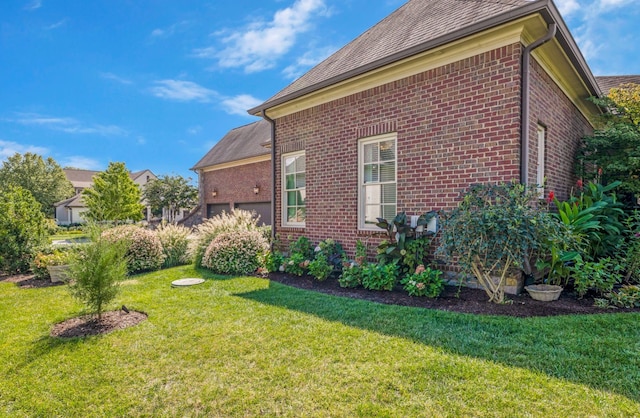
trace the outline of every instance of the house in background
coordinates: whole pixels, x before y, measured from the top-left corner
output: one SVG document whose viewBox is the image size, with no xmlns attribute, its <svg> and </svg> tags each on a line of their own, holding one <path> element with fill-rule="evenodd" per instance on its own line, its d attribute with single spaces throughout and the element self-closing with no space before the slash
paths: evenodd
<svg viewBox="0 0 640 418">
<path fill-rule="evenodd" d="M 303 235 L 315 242 L 330 237 L 340 241 L 352 253 L 357 240 L 367 240 L 373 247 L 385 236 L 375 225 L 377 216 L 389 219 L 402 211 L 416 216 L 432 209 L 449 209 L 458 205 L 460 193 L 474 183 L 518 181 L 540 186 L 541 195 L 553 190 L 560 199 L 566 198 L 575 180 L 573 172 L 574 155 L 582 137 L 592 131 L 594 118 L 601 111 L 586 99 L 602 92 L 553 2 L 549 0 L 429 0 L 411 0 L 258 107 L 248 111 L 273 123 L 275 160 L 275 224 L 272 232 L 294 239 Z"/>
<path fill-rule="evenodd" d="M 67 178 L 72 184 L 76 194 L 70 198 L 54 204 L 56 221 L 60 225 L 64 225 L 84 223 L 85 221 L 81 214 L 87 210 L 82 199 L 81 191 L 93 185 L 93 177 L 100 172 L 91 170 L 75 169 L 63 169 Z M 149 169 L 136 172 L 130 172 L 131 179 L 142 189 L 148 182 L 157 178 Z M 150 208 L 147 208 L 145 220 L 151 220 L 151 215 Z"/>
<path fill-rule="evenodd" d="M 635 84 L 640 85 L 640 75 L 618 75 L 614 76 L 596 76 L 596 80 L 601 89 L 603 94 L 607 95 L 612 88 L 618 88 L 625 84 Z"/>
<path fill-rule="evenodd" d="M 203 218 L 210 218 L 224 211 L 228 213 L 234 209 L 242 209 L 256 212 L 260 217 L 261 223 L 271 225 L 272 170 L 270 145 L 271 131 L 270 125 L 265 119 L 250 124 L 232 129 L 199 161 L 191 169 L 198 173 L 200 197 L 200 207 L 203 212 Z"/>
</svg>

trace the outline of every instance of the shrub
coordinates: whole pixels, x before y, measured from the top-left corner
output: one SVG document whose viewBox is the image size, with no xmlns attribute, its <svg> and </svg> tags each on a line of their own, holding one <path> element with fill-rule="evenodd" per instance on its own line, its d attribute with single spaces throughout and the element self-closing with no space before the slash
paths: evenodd
<svg viewBox="0 0 640 418">
<path fill-rule="evenodd" d="M 314 250 L 311 245 L 311 243 L 307 237 L 301 236 L 295 241 L 290 244 L 289 251 L 289 255 L 297 254 L 301 254 L 305 259 L 312 260 L 314 256 Z"/>
<path fill-rule="evenodd" d="M 293 274 L 297 276 L 303 276 L 306 272 L 310 264 L 310 260 L 306 258 L 303 254 L 299 253 L 294 253 L 289 257 L 284 260 L 284 270 L 288 273 Z"/>
<path fill-rule="evenodd" d="M 440 295 L 444 289 L 444 281 L 441 271 L 420 265 L 419 265 L 414 273 L 405 277 L 401 282 L 405 291 L 407 291 L 410 296 L 424 296 L 434 298 Z"/>
<path fill-rule="evenodd" d="M 76 257 L 78 253 L 78 247 L 60 247 L 62 248 L 45 250 L 38 253 L 31 264 L 31 269 L 36 279 L 46 279 L 50 278 L 47 266 L 57 266 L 70 264 Z"/>
<path fill-rule="evenodd" d="M 46 221 L 38 203 L 30 192 L 20 187 L 11 186 L 5 190 L 0 190 L 0 270 L 9 273 L 15 273 L 28 271 L 37 251 L 46 244 Z"/>
<path fill-rule="evenodd" d="M 640 308 L 640 286 L 634 285 L 628 285 L 626 286 L 622 286 L 617 292 L 613 292 L 606 295 L 606 303 L 616 307 L 625 308 Z"/>
<path fill-rule="evenodd" d="M 574 281 L 574 287 L 579 297 L 583 297 L 590 290 L 594 291 L 601 295 L 612 291 L 615 285 L 620 282 L 622 278 L 619 272 L 620 266 L 612 262 L 610 258 L 604 258 L 597 262 L 587 261 L 579 261 L 571 269 Z"/>
<path fill-rule="evenodd" d="M 316 254 L 316 255 L 313 261 L 310 262 L 308 268 L 309 274 L 315 278 L 320 281 L 324 281 L 330 276 L 334 269 L 333 265 L 329 264 L 327 256 L 324 253 L 320 252 Z"/>
<path fill-rule="evenodd" d="M 269 250 L 268 242 L 259 231 L 239 231 L 237 232 L 228 232 L 219 234 L 210 244 L 205 251 L 202 261 L 203 266 L 209 268 L 214 272 L 220 274 L 249 274 L 255 272 L 260 266 L 259 256 Z"/>
<path fill-rule="evenodd" d="M 280 252 L 274 251 L 267 251 L 259 255 L 259 261 L 261 266 L 265 268 L 267 272 L 272 273 L 270 272 L 275 272 L 279 270 L 283 264 L 284 258 Z"/>
<path fill-rule="evenodd" d="M 235 210 L 230 213 L 224 212 L 205 221 L 196 228 L 195 238 L 192 243 L 191 253 L 197 267 L 203 267 L 203 257 L 207 248 L 216 237 L 223 233 L 261 230 L 263 235 L 267 234 L 269 230 L 265 228 L 261 228 L 257 226 L 258 218 L 254 217 L 253 213 L 245 210 Z"/>
<path fill-rule="evenodd" d="M 396 263 L 380 264 L 370 263 L 362 266 L 361 278 L 363 287 L 370 290 L 384 290 L 391 291 L 396 284 L 398 272 L 398 267 Z"/>
<path fill-rule="evenodd" d="M 190 229 L 180 225 L 177 225 L 162 223 L 156 231 L 156 233 L 161 243 L 165 257 L 163 268 L 173 267 L 178 265 L 189 264 L 191 261 L 188 251 Z"/>
<path fill-rule="evenodd" d="M 126 257 L 127 247 L 127 240 L 112 240 L 102 236 L 97 231 L 92 233 L 92 242 L 81 247 L 78 258 L 70 264 L 69 276 L 73 279 L 70 285 L 71 294 L 78 299 L 100 318 L 105 306 L 115 298 L 119 291 L 119 282 L 125 278 L 127 273 L 127 261 Z"/>
<path fill-rule="evenodd" d="M 354 288 L 362 285 L 362 273 L 363 269 L 362 266 L 354 262 L 352 263 L 345 261 L 342 269 L 342 273 L 338 280 L 340 286 L 344 288 Z"/>
<path fill-rule="evenodd" d="M 132 225 L 124 225 L 105 230 L 102 234 L 108 241 L 113 242 L 123 241 L 127 243 L 127 250 L 126 254 L 128 262 L 128 272 L 132 274 L 160 269 L 164 262 L 165 258 L 161 242 L 157 235 L 153 231 Z"/>
</svg>

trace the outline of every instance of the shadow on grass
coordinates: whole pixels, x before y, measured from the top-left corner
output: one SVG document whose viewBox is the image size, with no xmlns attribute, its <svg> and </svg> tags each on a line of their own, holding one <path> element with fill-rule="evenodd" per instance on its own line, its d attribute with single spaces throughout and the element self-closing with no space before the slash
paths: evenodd
<svg viewBox="0 0 640 418">
<path fill-rule="evenodd" d="M 269 288 L 234 295 L 253 301 L 301 312 L 346 325 L 391 336 L 397 336 L 440 349 L 448 353 L 492 361 L 511 367 L 524 368 L 598 389 L 620 394 L 636 401 L 640 401 L 640 329 L 637 325 L 640 316 L 636 314 L 617 314 L 522 318 L 472 315 L 425 309 L 379 304 L 367 301 L 327 295 L 270 282 Z"/>
</svg>

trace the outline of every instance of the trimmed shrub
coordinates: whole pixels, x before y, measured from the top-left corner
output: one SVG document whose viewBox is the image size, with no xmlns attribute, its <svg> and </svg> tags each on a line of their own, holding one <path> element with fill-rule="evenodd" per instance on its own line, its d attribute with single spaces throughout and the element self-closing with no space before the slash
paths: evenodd
<svg viewBox="0 0 640 418">
<path fill-rule="evenodd" d="M 189 264 L 191 261 L 188 251 L 190 229 L 180 225 L 166 224 L 161 224 L 156 231 L 156 233 L 161 242 L 165 259 L 163 264 L 163 268 L 173 267 L 178 265 Z"/>
<path fill-rule="evenodd" d="M 163 251 L 162 244 L 158 237 L 153 231 L 132 225 L 122 225 L 106 230 L 101 234 L 110 242 L 126 241 L 128 245 L 126 256 L 128 260 L 128 273 L 133 274 L 148 271 L 157 270 L 161 268 L 166 257 Z"/>
<path fill-rule="evenodd" d="M 193 258 L 197 267 L 205 266 L 203 262 L 203 257 L 206 250 L 215 238 L 222 233 L 226 233 L 244 231 L 255 231 L 262 230 L 257 224 L 258 218 L 254 217 L 253 212 L 238 209 L 228 213 L 224 212 L 209 219 L 196 227 L 196 237 L 192 242 L 190 251 L 193 255 Z M 263 230 L 262 236 L 266 233 Z"/>
<path fill-rule="evenodd" d="M 219 234 L 210 244 L 206 249 L 202 261 L 202 265 L 219 274 L 249 274 L 255 272 L 260 266 L 260 256 L 269 250 L 268 242 L 259 231 L 239 231 L 237 232 L 228 232 Z"/>
<path fill-rule="evenodd" d="M 404 290 L 407 291 L 410 296 L 425 296 L 430 298 L 434 298 L 440 295 L 444 289 L 445 282 L 442 276 L 442 272 L 423 265 L 419 265 L 413 274 L 407 276 L 399 282 L 403 285 Z"/>
</svg>

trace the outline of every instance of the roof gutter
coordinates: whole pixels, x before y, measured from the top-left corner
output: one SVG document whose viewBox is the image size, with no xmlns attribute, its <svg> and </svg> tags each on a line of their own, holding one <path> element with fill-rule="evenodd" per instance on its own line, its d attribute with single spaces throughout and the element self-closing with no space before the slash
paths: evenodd
<svg viewBox="0 0 640 418">
<path fill-rule="evenodd" d="M 525 47 L 522 55 L 521 86 L 521 144 L 520 178 L 520 182 L 525 185 L 528 183 L 529 161 L 529 125 L 530 105 L 529 101 L 530 77 L 530 60 L 531 52 L 555 37 L 557 29 L 556 23 L 549 23 L 547 34 Z"/>
<path fill-rule="evenodd" d="M 276 132 L 276 126 L 275 121 L 266 114 L 266 109 L 262 109 L 261 114 L 262 118 L 268 121 L 271 126 L 271 167 L 272 171 L 271 176 L 271 243 L 272 251 L 276 241 L 276 220 L 275 216 L 276 212 L 276 148 L 275 144 Z"/>
</svg>

